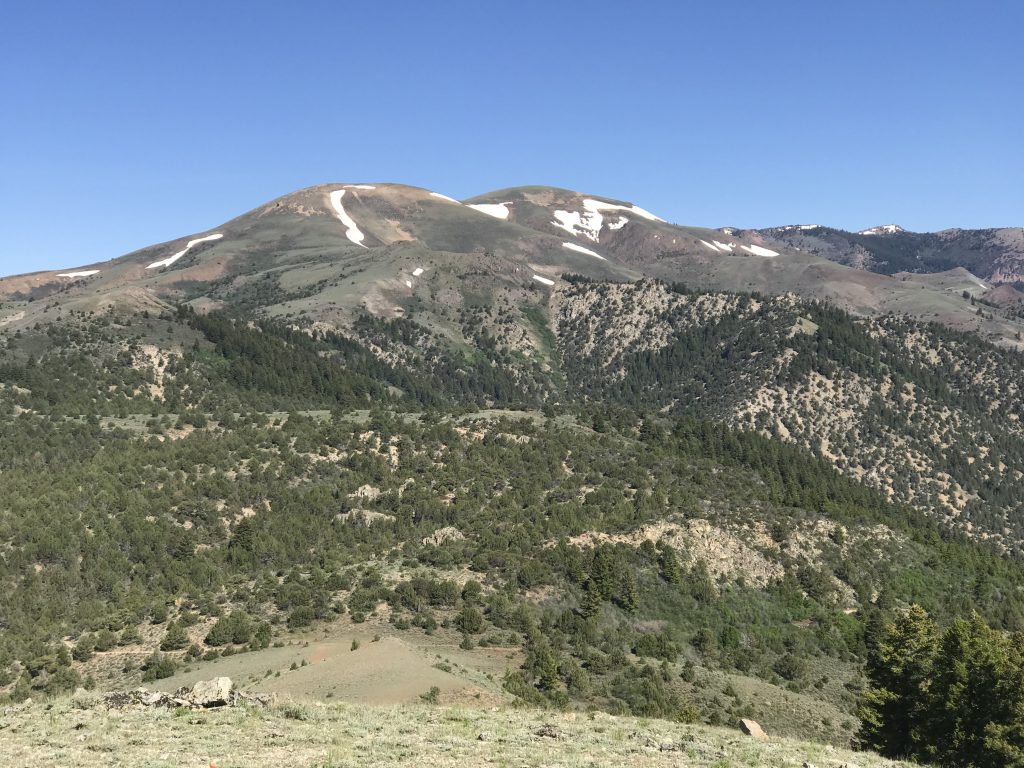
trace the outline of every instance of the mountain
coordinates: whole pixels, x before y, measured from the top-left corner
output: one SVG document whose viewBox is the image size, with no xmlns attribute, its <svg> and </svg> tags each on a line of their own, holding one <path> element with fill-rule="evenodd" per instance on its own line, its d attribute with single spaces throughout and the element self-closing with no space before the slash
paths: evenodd
<svg viewBox="0 0 1024 768">
<path fill-rule="evenodd" d="M 837 263 L 836 249 L 853 236 L 873 247 L 890 239 L 886 236 L 851 235 L 833 230 L 723 231 L 669 224 L 634 204 L 547 187 L 506 189 L 460 203 L 434 192 L 395 184 L 335 184 L 310 188 L 283 197 L 209 231 L 141 250 L 115 260 L 0 280 L 0 326 L 17 327 L 36 323 L 46 306 L 86 311 L 112 306 L 152 309 L 185 301 L 205 310 L 212 307 L 258 309 L 265 316 L 299 318 L 340 328 L 358 311 L 381 317 L 405 316 L 415 306 L 434 315 L 434 323 L 453 339 L 461 336 L 451 316 L 453 301 L 481 294 L 503 295 L 511 306 L 569 272 L 606 280 L 630 280 L 644 275 L 710 290 L 788 293 L 829 301 L 861 316 L 898 312 L 1014 345 L 1022 326 L 1013 313 L 994 308 L 981 314 L 962 294 L 979 295 L 990 287 L 969 275 L 947 279 L 929 274 L 882 275 Z M 818 254 L 808 242 L 830 243 Z"/>
<path fill-rule="evenodd" d="M 883 225 L 854 233 L 823 226 L 796 225 L 776 227 L 744 233 L 750 236 L 760 235 L 775 247 L 794 249 L 841 264 L 885 275 L 894 275 L 898 273 L 925 274 L 939 273 L 958 268 L 965 269 L 986 283 L 1018 285 L 1024 280 L 1024 228 L 950 229 L 932 233 L 909 232 L 897 225 Z"/>
<path fill-rule="evenodd" d="M 366 696 L 367 677 L 386 675 L 397 704 L 433 690 L 487 703 L 509 701 L 720 724 L 753 715 L 772 731 L 849 745 L 856 737 L 865 686 L 888 626 L 917 603 L 945 626 L 974 611 L 999 630 L 1024 629 L 1024 549 L 1020 294 L 957 265 L 942 272 L 878 274 L 807 252 L 798 238 L 855 237 L 809 224 L 768 232 L 677 226 L 630 202 L 547 187 L 510 188 L 461 202 L 415 186 L 328 184 L 284 196 L 217 227 L 107 261 L 0 279 L 0 695 L 15 699 L 72 690 L 226 674 L 287 694 Z M 360 646 L 377 646 L 362 665 L 347 663 Z M 856 235 L 869 243 L 916 234 Z"/>
<path fill-rule="evenodd" d="M 40 411 L 62 401 L 87 410 L 79 394 L 38 379 L 47 365 L 74 370 L 55 330 L 39 333 L 40 324 L 56 322 L 80 332 L 111 313 L 175 316 L 177 322 L 109 336 L 105 347 L 92 337 L 93 354 L 126 354 L 158 390 L 167 376 L 153 361 L 186 360 L 188 345 L 225 342 L 224 325 L 198 319 L 214 311 L 261 321 L 287 345 L 304 344 L 363 377 L 355 388 L 372 393 L 385 381 L 394 393 L 425 405 L 471 399 L 481 406 L 576 401 L 624 404 L 716 419 L 791 441 L 826 457 L 842 471 L 1012 552 L 1020 548 L 1024 535 L 1016 478 L 1024 475 L 1017 383 L 1024 377 L 1020 355 L 1021 305 L 1012 286 L 988 284 L 960 266 L 941 273 L 880 275 L 806 253 L 806 243 L 883 242 L 924 237 L 892 225 L 856 235 L 811 224 L 761 231 L 715 230 L 673 225 L 632 203 L 547 187 L 510 188 L 461 202 L 436 192 L 396 184 L 336 184 L 309 188 L 277 199 L 214 229 L 101 263 L 0 280 L 0 328 L 15 356 L 55 351 L 42 368 L 15 374 L 34 395 L 17 397 L 16 408 Z M 196 358 L 189 367 L 211 392 L 223 386 Z M 238 341 L 233 365 L 243 365 L 240 355 L 279 354 Z M 205 408 L 203 397 L 182 391 L 182 406 Z M 854 313 L 835 313 L 817 301 Z"/>
</svg>

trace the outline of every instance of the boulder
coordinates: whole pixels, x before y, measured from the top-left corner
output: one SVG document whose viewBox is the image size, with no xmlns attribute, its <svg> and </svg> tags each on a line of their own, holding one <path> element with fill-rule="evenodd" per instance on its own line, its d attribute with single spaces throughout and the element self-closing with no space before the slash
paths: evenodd
<svg viewBox="0 0 1024 768">
<path fill-rule="evenodd" d="M 196 707 L 205 708 L 229 705 L 233 701 L 231 696 L 233 685 L 232 680 L 227 677 L 219 677 L 211 680 L 197 682 L 192 688 L 187 697 L 191 705 Z"/>
<path fill-rule="evenodd" d="M 739 724 L 740 730 L 745 734 L 753 738 L 760 740 L 766 740 L 767 736 L 761 727 L 757 722 L 750 719 L 740 719 Z"/>
</svg>

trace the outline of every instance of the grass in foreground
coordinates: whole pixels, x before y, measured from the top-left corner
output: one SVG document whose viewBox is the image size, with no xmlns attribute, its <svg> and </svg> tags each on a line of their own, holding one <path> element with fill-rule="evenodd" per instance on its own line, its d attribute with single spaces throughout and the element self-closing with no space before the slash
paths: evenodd
<svg viewBox="0 0 1024 768">
<path fill-rule="evenodd" d="M 190 766 L 226 768 L 255 766 L 337 768 L 381 766 L 569 766 L 759 766 L 798 767 L 810 762 L 816 768 L 900 766 L 874 755 L 780 738 L 761 743 L 732 730 L 607 715 L 580 715 L 516 709 L 466 710 L 420 705 L 369 707 L 340 704 L 279 704 L 264 710 L 233 708 L 203 711 L 154 709 L 107 710 L 96 696 L 11 706 L 0 715 L 0 766 L 160 767 Z"/>
</svg>

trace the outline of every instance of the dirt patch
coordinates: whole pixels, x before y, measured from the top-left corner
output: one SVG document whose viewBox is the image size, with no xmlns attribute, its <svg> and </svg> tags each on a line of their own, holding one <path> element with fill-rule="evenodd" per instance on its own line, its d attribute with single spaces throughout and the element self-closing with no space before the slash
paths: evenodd
<svg viewBox="0 0 1024 768">
<path fill-rule="evenodd" d="M 375 642 L 372 635 L 353 633 L 336 635 L 309 645 L 294 645 L 235 655 L 200 665 L 197 669 L 161 681 L 153 687 L 159 690 L 172 691 L 204 679 L 221 676 L 231 677 L 240 688 L 258 690 L 300 700 L 322 700 L 331 698 L 347 702 L 367 704 L 396 704 L 418 702 L 420 695 L 437 686 L 443 701 L 462 697 L 500 699 L 499 695 L 450 664 L 440 669 L 438 659 L 399 638 L 385 637 Z M 353 640 L 359 645 L 353 651 Z"/>
</svg>

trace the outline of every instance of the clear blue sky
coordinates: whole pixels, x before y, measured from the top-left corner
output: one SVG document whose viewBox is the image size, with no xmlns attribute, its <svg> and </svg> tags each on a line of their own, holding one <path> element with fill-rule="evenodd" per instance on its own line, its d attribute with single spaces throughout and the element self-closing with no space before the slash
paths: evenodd
<svg viewBox="0 0 1024 768">
<path fill-rule="evenodd" d="M 423 2 L 124 1 L 62 2 L 6 3 L 0 40 L 0 273 L 75 266 L 209 228 L 294 188 L 330 181 L 400 181 L 463 197 L 522 183 L 550 184 L 632 200 L 678 223 L 749 227 L 812 221 L 852 229 L 894 221 L 916 230 L 1024 224 L 1024 3 L 938 0 L 871 2 L 725 2 Z"/>
</svg>

